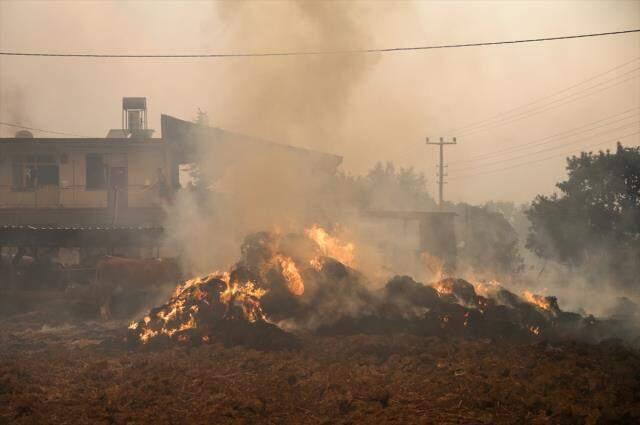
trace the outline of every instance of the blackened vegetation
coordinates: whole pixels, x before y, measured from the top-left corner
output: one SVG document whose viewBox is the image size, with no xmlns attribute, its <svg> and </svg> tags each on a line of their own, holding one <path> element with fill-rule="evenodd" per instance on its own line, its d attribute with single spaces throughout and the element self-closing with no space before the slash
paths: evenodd
<svg viewBox="0 0 640 425">
<path fill-rule="evenodd" d="M 163 346 L 173 342 L 197 345 L 217 341 L 229 345 L 242 345 L 263 349 L 288 349 L 298 347 L 298 342 L 292 333 L 309 332 L 319 335 L 386 334 L 404 333 L 424 336 L 455 337 L 502 340 L 516 342 L 571 339 L 594 342 L 610 337 L 628 336 L 628 330 L 612 319 L 604 321 L 561 310 L 555 297 L 537 297 L 531 302 L 497 285 L 492 286 L 478 294 L 473 284 L 461 279 L 448 278 L 430 285 L 424 285 L 407 276 L 395 276 L 382 289 L 373 290 L 362 274 L 332 258 L 321 257 L 314 267 L 311 260 L 318 251 L 313 242 L 297 235 L 280 235 L 263 232 L 248 236 L 242 246 L 240 260 L 229 273 L 229 282 L 253 282 L 256 289 L 265 291 L 263 296 L 238 298 L 221 301 L 221 295 L 227 288 L 227 282 L 213 275 L 203 279 L 203 283 L 186 288 L 178 297 L 185 302 L 178 314 L 169 314 L 175 300 L 150 312 L 148 322 L 142 321 L 131 331 L 130 340 L 137 345 L 145 332 L 159 333 L 152 340 L 151 347 Z M 294 260 L 304 282 L 304 294 L 295 296 L 287 287 L 287 281 L 282 269 L 273 259 L 280 255 L 286 255 Z M 162 333 L 162 327 L 173 330 L 170 334 Z"/>
</svg>

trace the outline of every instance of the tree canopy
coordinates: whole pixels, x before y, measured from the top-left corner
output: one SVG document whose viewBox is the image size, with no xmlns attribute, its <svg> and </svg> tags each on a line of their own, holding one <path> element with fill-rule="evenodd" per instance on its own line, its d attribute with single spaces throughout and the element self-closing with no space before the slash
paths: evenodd
<svg viewBox="0 0 640 425">
<path fill-rule="evenodd" d="M 391 162 L 378 162 L 363 176 L 355 176 L 343 173 L 338 173 L 329 186 L 328 194 L 332 205 L 347 208 L 391 210 L 434 210 L 436 206 L 435 202 L 426 189 L 427 180 L 423 174 L 417 172 L 412 168 L 398 168 Z"/>
<path fill-rule="evenodd" d="M 543 258 L 556 260 L 573 266 L 588 265 L 603 269 L 625 283 L 637 282 L 640 271 L 640 147 L 623 147 L 619 142 L 615 151 L 585 152 L 567 159 L 568 179 L 557 184 L 561 193 L 548 196 L 538 195 L 527 212 L 531 225 L 526 246 Z"/>
</svg>

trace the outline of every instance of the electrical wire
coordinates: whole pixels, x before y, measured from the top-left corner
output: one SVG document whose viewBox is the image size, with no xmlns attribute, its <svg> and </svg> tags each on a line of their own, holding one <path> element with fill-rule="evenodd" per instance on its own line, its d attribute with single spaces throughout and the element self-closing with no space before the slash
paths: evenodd
<svg viewBox="0 0 640 425">
<path fill-rule="evenodd" d="M 295 56 L 347 54 L 372 53 L 384 53 L 404 51 L 417 51 L 441 49 L 473 47 L 501 45 L 542 42 L 573 39 L 620 35 L 640 32 L 640 28 L 628 30 L 561 36 L 547 37 L 501 41 L 422 46 L 404 47 L 358 49 L 315 51 L 299 51 L 260 53 L 211 53 L 169 54 L 119 54 L 97 53 L 68 53 L 0 51 L 0 55 L 7 56 L 50 57 L 85 58 L 222 58 L 255 57 Z"/>
<path fill-rule="evenodd" d="M 464 171 L 473 170 L 501 163 L 508 162 L 522 158 L 530 157 L 532 155 L 564 148 L 567 146 L 576 144 L 595 137 L 609 134 L 615 131 L 621 130 L 640 124 L 640 121 L 634 121 L 607 131 L 594 134 L 582 139 L 576 140 L 572 142 L 566 143 L 560 146 L 555 146 L 531 152 L 526 153 L 509 158 L 505 158 L 482 164 L 478 164 L 477 166 L 473 166 L 456 169 L 451 169 L 451 171 Z"/>
<path fill-rule="evenodd" d="M 516 168 L 541 162 L 551 159 L 562 157 L 568 155 L 568 152 L 560 155 L 554 155 L 546 157 L 531 161 L 521 163 L 499 169 L 493 170 L 488 170 L 484 172 L 450 177 L 449 180 L 455 180 L 481 176 L 486 175 L 497 173 L 509 170 Z M 582 148 L 583 149 L 590 149 L 614 142 L 619 141 L 625 138 L 640 134 L 640 131 L 636 131 L 636 132 L 624 135 L 596 144 Z"/>
<path fill-rule="evenodd" d="M 640 74 L 637 74 L 625 79 L 618 81 L 614 81 L 620 77 L 640 70 L 640 66 L 609 80 L 601 82 L 569 96 L 565 98 L 561 98 L 551 102 L 536 109 L 525 111 L 510 117 L 506 117 L 501 120 L 476 128 L 461 132 L 464 136 L 488 129 L 493 126 L 507 124 L 525 119 L 546 111 L 584 98 L 603 91 L 620 85 L 638 78 Z M 613 83 L 614 83 L 596 90 L 591 90 L 604 84 Z"/>
<path fill-rule="evenodd" d="M 484 153 L 479 155 L 450 163 L 450 165 L 455 165 L 472 162 L 481 161 L 494 157 L 499 157 L 506 153 L 508 155 L 513 152 L 529 149 L 529 148 L 548 144 L 557 140 L 598 129 L 606 127 L 612 124 L 627 120 L 636 116 L 634 115 L 625 116 L 630 112 L 639 110 L 640 107 L 634 107 L 620 113 L 577 127 L 564 131 L 539 139 L 528 142 L 510 146 L 506 148 Z M 596 124 L 615 118 L 622 117 L 622 118 L 615 120 L 593 127 Z"/>
<path fill-rule="evenodd" d="M 536 104 L 540 102 L 554 97 L 560 94 L 565 93 L 575 88 L 592 81 L 598 78 L 611 73 L 639 60 L 640 60 L 640 56 L 607 70 L 601 73 L 592 76 L 587 79 L 555 92 L 517 107 L 513 108 L 507 110 L 486 118 L 482 120 L 455 128 L 452 132 L 461 132 L 488 122 L 505 115 L 508 115 L 512 112 Z"/>
<path fill-rule="evenodd" d="M 16 128 L 24 129 L 28 130 L 41 132 L 45 133 L 61 135 L 67 136 L 78 137 L 87 137 L 78 134 L 62 132 L 58 131 L 42 129 L 38 128 L 30 127 L 14 123 L 0 122 L 0 125 Z"/>
</svg>

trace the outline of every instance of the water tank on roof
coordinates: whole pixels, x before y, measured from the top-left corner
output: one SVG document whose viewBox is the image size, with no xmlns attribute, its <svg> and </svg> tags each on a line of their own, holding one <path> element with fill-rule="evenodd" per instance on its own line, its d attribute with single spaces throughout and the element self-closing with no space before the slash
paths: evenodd
<svg viewBox="0 0 640 425">
<path fill-rule="evenodd" d="M 150 138 L 153 131 L 147 128 L 147 106 L 145 97 L 124 97 L 122 104 L 122 130 L 128 134 L 130 138 L 143 140 Z"/>
<path fill-rule="evenodd" d="M 127 130 L 131 132 L 142 130 L 147 128 L 146 103 L 146 98 L 142 97 L 125 97 L 123 100 L 123 130 Z"/>
</svg>

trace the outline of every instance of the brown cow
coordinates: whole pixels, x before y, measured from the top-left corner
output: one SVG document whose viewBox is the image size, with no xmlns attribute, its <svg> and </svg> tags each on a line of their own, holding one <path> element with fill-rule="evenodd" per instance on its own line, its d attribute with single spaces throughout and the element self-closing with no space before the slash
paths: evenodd
<svg viewBox="0 0 640 425">
<path fill-rule="evenodd" d="M 114 295 L 118 293 L 132 294 L 149 291 L 154 287 L 169 283 L 178 283 L 181 276 L 180 268 L 176 260 L 160 258 L 156 259 L 136 259 L 120 257 L 106 256 L 97 261 L 96 268 L 96 279 L 95 283 L 96 297 L 102 319 L 110 319 L 111 311 Z"/>
</svg>

